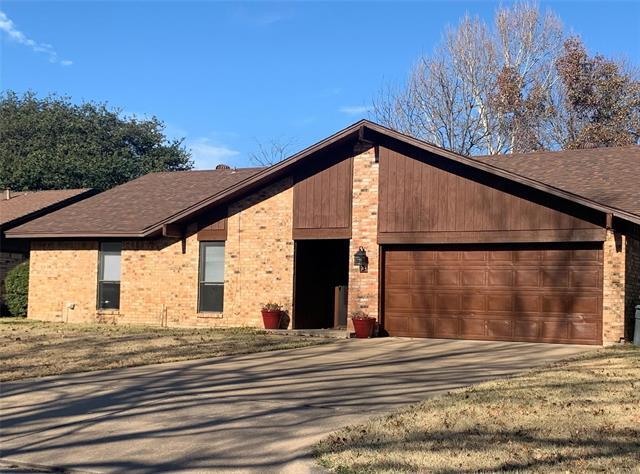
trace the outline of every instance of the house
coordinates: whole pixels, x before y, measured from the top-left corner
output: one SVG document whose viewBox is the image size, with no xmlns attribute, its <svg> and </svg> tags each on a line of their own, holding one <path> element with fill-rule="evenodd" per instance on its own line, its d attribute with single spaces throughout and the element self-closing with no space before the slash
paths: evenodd
<svg viewBox="0 0 640 474">
<path fill-rule="evenodd" d="M 4 285 L 4 280 L 8 272 L 17 265 L 27 259 L 29 255 L 29 240 L 6 239 L 5 232 L 29 221 L 95 194 L 95 191 L 88 189 L 76 189 L 18 192 L 6 189 L 0 197 L 0 285 Z M 5 288 L 0 287 L 0 307 L 3 306 L 2 297 Z"/>
<path fill-rule="evenodd" d="M 10 230 L 9 237 L 32 240 L 29 317 L 42 320 L 91 321 L 199 326 L 261 326 L 260 304 L 273 300 L 289 308 L 293 328 L 327 328 L 346 324 L 345 310 L 362 310 L 379 319 L 383 333 L 395 336 L 592 344 L 614 343 L 631 336 L 633 304 L 640 304 L 640 146 L 468 158 L 366 121 L 361 121 L 269 168 L 152 173 Z"/>
</svg>

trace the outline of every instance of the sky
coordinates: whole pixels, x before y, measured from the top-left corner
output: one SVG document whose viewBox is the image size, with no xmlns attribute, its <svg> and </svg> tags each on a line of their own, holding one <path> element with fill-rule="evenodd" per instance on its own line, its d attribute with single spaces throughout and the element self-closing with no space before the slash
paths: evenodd
<svg viewBox="0 0 640 474">
<path fill-rule="evenodd" d="M 71 96 L 75 102 L 86 100 L 100 101 L 141 117 L 155 115 L 166 123 L 166 134 L 172 138 L 184 138 L 198 169 L 209 169 L 222 162 L 237 167 L 250 165 L 248 154 L 271 140 L 288 143 L 291 154 L 363 118 L 368 118 L 371 100 L 384 84 L 402 82 L 419 55 L 433 51 L 447 25 L 455 25 L 466 12 L 490 20 L 498 4 L 494 2 L 335 2 L 302 2 L 124 1 L 60 1 L 0 0 L 0 90 L 33 91 L 42 96 L 52 93 Z M 541 9 L 552 9 L 561 18 L 567 31 L 581 36 L 591 52 L 598 52 L 640 65 L 640 2 L 554 1 L 540 3 Z"/>
</svg>

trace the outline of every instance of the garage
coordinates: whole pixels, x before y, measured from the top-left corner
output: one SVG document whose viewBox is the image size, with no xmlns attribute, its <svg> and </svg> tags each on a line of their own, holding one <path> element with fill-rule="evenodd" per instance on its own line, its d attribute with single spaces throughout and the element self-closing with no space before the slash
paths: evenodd
<svg viewBox="0 0 640 474">
<path fill-rule="evenodd" d="M 602 242 L 588 243 L 452 245 L 387 246 L 383 250 L 383 280 L 382 284 L 383 324 L 385 331 L 392 336 L 589 344 L 602 344 Z"/>
</svg>

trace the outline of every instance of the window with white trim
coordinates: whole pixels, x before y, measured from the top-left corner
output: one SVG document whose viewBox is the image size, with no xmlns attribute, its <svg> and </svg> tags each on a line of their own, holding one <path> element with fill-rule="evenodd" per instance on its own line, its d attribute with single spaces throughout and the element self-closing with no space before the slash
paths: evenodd
<svg viewBox="0 0 640 474">
<path fill-rule="evenodd" d="M 225 243 L 220 241 L 206 241 L 200 243 L 199 283 L 198 312 L 223 312 L 224 285 L 224 257 Z"/>
</svg>

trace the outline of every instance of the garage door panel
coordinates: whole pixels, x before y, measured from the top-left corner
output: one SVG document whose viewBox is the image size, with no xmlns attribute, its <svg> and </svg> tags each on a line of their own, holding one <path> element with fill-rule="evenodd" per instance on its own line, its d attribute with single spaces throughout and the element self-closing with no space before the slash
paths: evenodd
<svg viewBox="0 0 640 474">
<path fill-rule="evenodd" d="M 410 306 L 413 311 L 417 314 L 427 314 L 431 313 L 436 310 L 437 307 L 435 299 L 436 299 L 436 295 L 432 293 L 423 293 L 415 292 L 405 296 L 406 300 L 410 302 Z"/>
<path fill-rule="evenodd" d="M 582 269 L 580 270 L 570 270 L 570 286 L 573 288 L 593 288 L 595 289 L 600 288 L 600 273 L 595 270 Z"/>
<path fill-rule="evenodd" d="M 415 308 L 410 298 L 404 291 L 399 291 L 395 290 L 387 292 L 385 299 L 386 299 L 386 309 L 390 311 L 397 310 L 411 310 Z"/>
<path fill-rule="evenodd" d="M 594 315 L 598 314 L 599 303 L 600 299 L 598 296 L 580 296 L 575 294 L 563 293 L 558 293 L 551 295 L 547 295 L 543 297 L 543 303 L 542 312 L 547 313 L 565 314 L 569 316 L 577 314 Z"/>
<path fill-rule="evenodd" d="M 397 331 L 399 333 L 408 333 L 408 328 L 409 316 L 401 316 L 399 317 L 391 313 L 385 315 L 386 320 L 388 325 L 394 328 L 394 331 Z"/>
<path fill-rule="evenodd" d="M 486 286 L 487 282 L 487 272 L 483 269 L 474 269 L 470 270 L 462 270 L 461 275 L 461 284 L 466 287 L 473 286 L 477 286 L 482 287 Z"/>
<path fill-rule="evenodd" d="M 444 338 L 455 337 L 460 333 L 459 326 L 460 320 L 453 318 L 441 318 L 435 320 L 435 336 Z"/>
<path fill-rule="evenodd" d="M 513 321 L 509 320 L 501 320 L 495 319 L 493 320 L 487 320 L 486 327 L 487 332 L 487 336 L 491 338 L 504 339 L 513 339 Z"/>
<path fill-rule="evenodd" d="M 434 328 L 435 320 L 426 318 L 416 317 L 418 318 L 412 318 L 408 321 L 407 328 L 407 334 L 410 335 L 414 334 L 418 337 L 435 337 L 436 335 Z"/>
<path fill-rule="evenodd" d="M 540 283 L 540 270 L 536 268 L 532 269 L 524 269 L 515 271 L 515 286 L 520 287 L 538 287 Z"/>
<path fill-rule="evenodd" d="M 476 311 L 477 312 L 487 312 L 487 299 L 485 295 L 481 294 L 472 294 L 465 297 L 461 299 L 463 313 Z"/>
<path fill-rule="evenodd" d="M 460 271 L 456 269 L 452 269 L 448 270 L 444 269 L 438 269 L 435 273 L 435 284 L 439 287 L 452 286 L 457 288 L 460 284 Z"/>
<path fill-rule="evenodd" d="M 514 302 L 514 312 L 519 313 L 529 313 L 536 314 L 541 312 L 541 296 L 537 295 L 529 295 L 519 293 L 515 295 Z"/>
<path fill-rule="evenodd" d="M 491 262 L 513 262 L 513 252 L 509 250 L 499 250 L 492 252 L 487 252 L 488 256 L 488 260 Z"/>
<path fill-rule="evenodd" d="M 448 252 L 440 252 L 436 253 L 436 261 L 441 262 L 455 262 L 460 261 L 462 252 L 456 251 L 450 251 Z"/>
<path fill-rule="evenodd" d="M 421 337 L 433 337 L 600 344 L 602 328 L 602 244 L 557 244 L 538 244 L 538 248 L 524 244 L 520 246 L 480 246 L 470 249 L 450 247 L 389 249 L 385 250 L 383 325 L 390 335 Z"/>
<path fill-rule="evenodd" d="M 482 337 L 486 335 L 485 326 L 485 320 L 461 319 L 461 335 L 467 338 Z"/>
<path fill-rule="evenodd" d="M 568 340 L 568 329 L 569 325 L 567 321 L 554 320 L 552 321 L 542 321 L 542 328 L 541 339 L 553 339 Z"/>
<path fill-rule="evenodd" d="M 492 287 L 512 287 L 514 283 L 514 271 L 511 269 L 498 269 L 494 270 L 488 270 L 488 285 Z"/>
<path fill-rule="evenodd" d="M 441 313 L 444 312 L 459 312 L 461 309 L 461 295 L 458 293 L 443 293 L 445 292 L 435 295 L 436 305 L 436 310 Z"/>
<path fill-rule="evenodd" d="M 412 272 L 412 270 L 408 268 L 406 269 L 388 269 L 388 279 L 394 282 L 394 287 L 404 287 L 409 288 L 411 283 L 411 274 L 417 272 Z"/>
<path fill-rule="evenodd" d="M 411 271 L 410 276 L 410 280 L 413 287 L 418 289 L 429 290 L 433 286 L 434 282 L 435 276 L 434 277 L 435 270 L 428 268 L 421 270 L 415 270 Z"/>
<path fill-rule="evenodd" d="M 553 268 L 544 268 L 542 272 L 542 285 L 546 288 L 569 288 L 569 271 L 565 268 L 559 268 L 555 267 Z"/>
<path fill-rule="evenodd" d="M 487 259 L 487 253 L 479 251 L 462 251 L 462 260 L 467 263 L 478 262 L 485 262 Z"/>
<path fill-rule="evenodd" d="M 487 308 L 489 312 L 495 312 L 504 311 L 513 312 L 513 300 L 512 295 L 508 294 L 488 294 L 487 299 L 488 303 Z"/>
<path fill-rule="evenodd" d="M 593 322 L 569 322 L 569 338 L 579 340 L 592 340 L 597 337 L 601 330 L 601 326 L 597 323 Z"/>
<path fill-rule="evenodd" d="M 583 263 L 588 265 L 591 264 L 597 264 L 600 262 L 598 253 L 591 250 L 577 249 L 571 251 L 572 261 L 573 263 L 578 264 Z"/>
<path fill-rule="evenodd" d="M 535 340 L 540 338 L 540 325 L 538 321 L 534 320 L 516 320 L 514 323 L 514 339 L 526 339 Z"/>
</svg>

